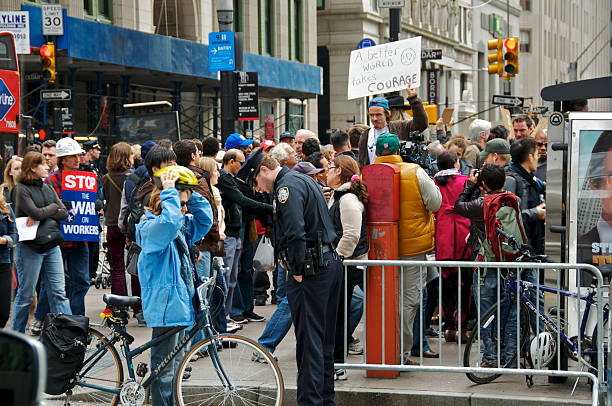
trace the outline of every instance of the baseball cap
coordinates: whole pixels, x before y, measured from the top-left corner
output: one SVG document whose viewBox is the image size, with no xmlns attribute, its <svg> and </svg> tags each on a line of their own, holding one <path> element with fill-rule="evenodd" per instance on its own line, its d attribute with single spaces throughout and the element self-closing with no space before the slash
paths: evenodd
<svg viewBox="0 0 612 406">
<path fill-rule="evenodd" d="M 225 149 L 228 150 L 235 148 L 239 146 L 247 146 L 253 143 L 253 140 L 246 139 L 243 135 L 236 133 L 232 133 L 227 137 L 225 145 Z"/>
<path fill-rule="evenodd" d="M 389 103 L 387 99 L 383 97 L 375 97 L 369 102 L 368 107 L 379 106 L 379 107 L 383 107 L 384 109 L 389 110 Z"/>
<path fill-rule="evenodd" d="M 379 136 L 376 142 L 376 154 L 379 156 L 391 155 L 396 154 L 399 149 L 399 140 L 397 135 L 392 133 L 384 133 Z M 383 154 L 383 153 L 386 150 L 391 151 Z"/>
<path fill-rule="evenodd" d="M 480 157 L 483 158 L 492 153 L 505 154 L 510 154 L 510 144 L 505 140 L 501 138 L 497 138 L 491 140 L 487 142 L 484 150 L 480 152 Z"/>
<path fill-rule="evenodd" d="M 290 138 L 294 139 L 295 137 L 296 136 L 292 133 L 288 131 L 284 131 L 286 132 L 281 133 L 279 137 L 279 140 L 281 140 L 285 138 Z"/>
<path fill-rule="evenodd" d="M 266 140 L 262 142 L 261 147 L 263 151 L 266 151 L 276 145 L 274 141 L 270 140 Z"/>
<path fill-rule="evenodd" d="M 306 175 L 313 175 L 321 172 L 325 169 L 321 168 L 317 168 L 312 164 L 309 162 L 304 161 L 297 163 L 292 169 L 296 171 Z"/>
<path fill-rule="evenodd" d="M 91 140 L 83 143 L 83 148 L 86 152 L 92 149 L 100 149 L 100 147 L 98 141 L 92 140 Z"/>
</svg>

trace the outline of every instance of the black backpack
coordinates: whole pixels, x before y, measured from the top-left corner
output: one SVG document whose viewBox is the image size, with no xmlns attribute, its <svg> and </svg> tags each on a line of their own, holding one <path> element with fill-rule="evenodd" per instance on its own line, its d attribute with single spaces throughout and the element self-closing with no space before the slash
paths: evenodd
<svg viewBox="0 0 612 406">
<path fill-rule="evenodd" d="M 84 316 L 47 313 L 45 317 L 41 338 L 42 343 L 46 349 L 47 357 L 47 384 L 45 392 L 51 395 L 59 395 L 70 389 L 75 375 L 82 367 L 88 342 L 88 336 L 89 318 Z"/>
<path fill-rule="evenodd" d="M 133 243 L 136 239 L 136 226 L 144 214 L 145 210 L 143 202 L 138 199 L 138 195 L 139 189 L 149 180 L 146 178 L 142 178 L 133 173 L 128 176 L 135 185 L 128 200 L 128 206 L 126 215 L 124 218 L 124 224 L 127 236 Z"/>
</svg>

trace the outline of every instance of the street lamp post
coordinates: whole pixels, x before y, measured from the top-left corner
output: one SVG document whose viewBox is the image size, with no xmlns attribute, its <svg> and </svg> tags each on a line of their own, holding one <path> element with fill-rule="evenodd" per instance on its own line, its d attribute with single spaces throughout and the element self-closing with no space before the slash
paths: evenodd
<svg viewBox="0 0 612 406">
<path fill-rule="evenodd" d="M 236 114 L 234 100 L 234 71 L 220 71 L 221 93 L 221 135 L 223 145 L 228 135 L 235 131 L 235 124 Z M 233 31 L 233 0 L 217 0 L 217 16 L 219 27 L 219 31 Z"/>
</svg>

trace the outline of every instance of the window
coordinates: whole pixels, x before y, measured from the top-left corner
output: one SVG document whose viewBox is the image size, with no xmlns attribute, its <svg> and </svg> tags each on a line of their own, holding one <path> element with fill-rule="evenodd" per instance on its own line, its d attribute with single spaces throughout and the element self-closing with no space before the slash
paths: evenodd
<svg viewBox="0 0 612 406">
<path fill-rule="evenodd" d="M 530 53 L 531 51 L 530 45 L 531 41 L 531 31 L 523 30 L 520 31 L 519 44 L 519 52 L 521 52 Z"/>
<path fill-rule="evenodd" d="M 523 11 L 531 11 L 531 0 L 521 0 L 521 7 Z"/>
<path fill-rule="evenodd" d="M 83 0 L 85 18 L 103 22 L 112 23 L 112 0 Z"/>
<path fill-rule="evenodd" d="M 303 28 L 302 21 L 302 0 L 289 0 L 289 22 L 290 44 L 289 56 L 291 60 L 303 61 L 303 36 L 302 32 Z"/>
<path fill-rule="evenodd" d="M 59 0 L 25 0 L 25 2 L 23 3 L 36 5 L 49 4 L 58 4 L 59 2 Z"/>
<path fill-rule="evenodd" d="M 324 10 L 325 8 L 325 0 L 317 0 L 317 10 Z"/>
<path fill-rule="evenodd" d="M 287 119 L 289 122 L 289 131 L 295 134 L 299 129 L 304 128 L 304 107 L 302 103 L 291 100 L 287 105 L 288 110 L 287 113 Z"/>
<path fill-rule="evenodd" d="M 259 0 L 259 53 L 263 55 L 274 56 L 274 17 L 273 0 Z"/>
<path fill-rule="evenodd" d="M 243 14 L 242 1 L 240 0 L 233 0 L 233 21 L 234 31 L 237 32 L 243 32 L 243 17 L 242 19 Z"/>
</svg>

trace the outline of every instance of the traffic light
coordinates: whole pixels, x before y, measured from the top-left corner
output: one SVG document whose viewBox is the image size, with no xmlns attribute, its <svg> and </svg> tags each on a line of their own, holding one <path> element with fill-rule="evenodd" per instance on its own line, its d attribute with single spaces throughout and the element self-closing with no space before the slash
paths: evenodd
<svg viewBox="0 0 612 406">
<path fill-rule="evenodd" d="M 503 39 L 488 40 L 488 50 L 495 50 L 495 52 L 488 52 L 488 61 L 489 62 L 488 69 L 488 74 L 503 76 L 504 69 L 503 58 Z"/>
<path fill-rule="evenodd" d="M 55 60 L 55 44 L 50 42 L 40 47 L 40 52 L 42 59 L 42 75 L 44 80 L 51 83 L 55 82 L 56 75 Z"/>
<path fill-rule="evenodd" d="M 505 39 L 504 44 L 505 51 L 504 58 L 506 62 L 504 69 L 508 76 L 515 76 L 519 71 L 519 63 L 518 54 L 519 46 L 517 37 L 510 37 Z"/>
</svg>

